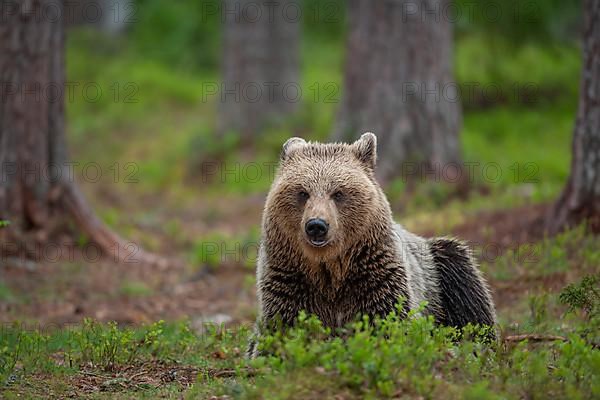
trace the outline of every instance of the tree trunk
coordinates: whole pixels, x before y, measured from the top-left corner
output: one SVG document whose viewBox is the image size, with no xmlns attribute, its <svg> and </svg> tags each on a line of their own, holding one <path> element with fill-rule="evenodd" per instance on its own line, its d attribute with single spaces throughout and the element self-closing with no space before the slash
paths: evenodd
<svg viewBox="0 0 600 400">
<path fill-rule="evenodd" d="M 68 25 L 86 25 L 91 26 L 105 33 L 116 35 L 124 32 L 130 25 L 136 22 L 137 7 L 135 0 L 69 0 L 66 4 L 66 21 Z"/>
<path fill-rule="evenodd" d="M 590 228 L 596 232 L 600 231 L 600 0 L 585 0 L 583 16 L 584 20 L 583 41 L 583 67 L 578 111 L 573 134 L 571 172 L 566 185 L 559 199 L 552 209 L 547 220 L 547 226 L 550 233 L 554 233 L 587 220 Z"/>
<path fill-rule="evenodd" d="M 159 258 L 135 249 L 135 245 L 125 242 L 98 220 L 78 190 L 68 169 L 66 144 L 64 135 L 65 127 L 64 93 L 65 89 L 65 50 L 64 17 L 49 18 L 46 10 L 63 10 L 63 0 L 29 0 L 21 2 L 15 13 L 5 14 L 0 28 L 0 80 L 2 84 L 0 107 L 0 220 L 9 221 L 10 225 L 0 229 L 0 237 L 3 244 L 0 253 L 26 253 L 33 242 L 44 243 L 48 241 L 57 226 L 65 226 L 65 219 L 71 218 L 82 233 L 102 250 L 120 261 L 125 260 L 133 262 L 154 263 L 163 262 Z"/>
<path fill-rule="evenodd" d="M 225 0 L 221 12 L 225 22 L 223 43 L 222 82 L 220 89 L 218 121 L 218 132 L 222 134 L 233 132 L 239 133 L 245 142 L 252 142 L 255 135 L 269 123 L 285 118 L 295 111 L 302 95 L 297 92 L 300 86 L 299 75 L 300 16 L 296 14 L 300 7 L 295 0 L 283 0 L 276 2 L 257 2 L 250 0 Z"/>
<path fill-rule="evenodd" d="M 450 0 L 384 0 L 375 2 L 366 0 L 349 0 L 349 30 L 342 101 L 332 139 L 340 141 L 353 141 L 361 132 L 370 131 L 378 135 L 380 161 L 378 169 L 379 177 L 385 181 L 400 175 L 403 163 L 442 167 L 449 163 L 460 162 L 459 132 L 461 121 L 461 114 L 458 90 L 452 74 L 452 25 L 439 10 L 444 8 Z M 438 10 L 432 13 L 427 10 Z"/>
</svg>

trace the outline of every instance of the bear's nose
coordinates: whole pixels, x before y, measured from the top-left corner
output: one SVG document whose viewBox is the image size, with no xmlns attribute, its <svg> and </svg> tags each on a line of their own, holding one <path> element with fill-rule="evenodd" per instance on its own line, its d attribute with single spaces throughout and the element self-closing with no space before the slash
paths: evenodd
<svg viewBox="0 0 600 400">
<path fill-rule="evenodd" d="M 305 226 L 305 230 L 307 234 L 310 238 L 317 239 L 322 239 L 327 234 L 328 230 L 328 226 L 327 222 L 322 219 L 318 218 L 315 218 L 308 220 Z"/>
</svg>

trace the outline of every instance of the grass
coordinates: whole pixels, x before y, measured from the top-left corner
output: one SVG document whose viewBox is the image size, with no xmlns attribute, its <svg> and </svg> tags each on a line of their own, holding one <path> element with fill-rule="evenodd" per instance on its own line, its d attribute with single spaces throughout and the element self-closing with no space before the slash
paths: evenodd
<svg viewBox="0 0 600 400">
<path fill-rule="evenodd" d="M 148 393 L 155 390 L 152 386 L 129 385 L 132 379 L 126 374 L 134 365 L 143 370 L 143 366 L 152 365 L 160 367 L 158 372 L 179 371 L 181 364 L 187 365 L 199 374 L 209 374 L 212 370 L 233 368 L 233 354 L 241 354 L 234 349 L 243 341 L 247 334 L 243 329 L 236 333 L 223 331 L 211 326 L 201 335 L 192 332 L 186 322 L 166 324 L 162 321 L 147 326 L 132 328 L 118 327 L 114 324 L 101 324 L 86 319 L 83 324 L 58 330 L 54 327 L 31 329 L 17 323 L 3 326 L 0 338 L 0 372 L 4 398 L 22 395 L 35 397 L 47 394 L 38 384 L 46 380 L 54 381 L 53 395 L 61 397 L 68 392 L 70 380 L 83 376 L 99 376 L 103 381 L 98 385 L 107 391 L 105 398 L 112 398 L 110 393 L 119 392 L 123 394 L 125 388 Z M 171 390 L 170 384 L 160 388 L 160 392 Z"/>
<path fill-rule="evenodd" d="M 127 296 L 136 297 L 150 296 L 153 292 L 151 288 L 143 282 L 130 281 L 126 281 L 121 285 L 120 290 L 121 293 Z"/>
<path fill-rule="evenodd" d="M 469 327 L 463 333 L 472 338 L 455 342 L 457 332 L 450 328 L 438 329 L 430 318 L 399 320 L 392 314 L 372 327 L 365 321 L 355 323 L 349 330 L 348 337 L 325 340 L 327 333 L 315 319 L 300 318 L 300 327 L 286 334 L 269 339 L 277 355 L 256 362 L 269 372 L 251 385 L 223 388 L 227 394 L 244 398 L 311 398 L 317 396 L 332 397 L 337 393 L 343 393 L 345 398 L 391 398 L 400 396 L 434 398 L 518 398 L 530 396 L 537 398 L 572 396 L 588 397 L 598 392 L 599 352 L 577 336 L 571 336 L 569 342 L 543 347 L 531 347 L 523 343 L 514 347 L 503 345 L 486 345 L 477 341 L 478 331 Z"/>
<path fill-rule="evenodd" d="M 468 91 L 463 93 L 467 103 L 487 102 L 494 100 L 523 105 L 552 104 L 557 100 L 576 98 L 578 91 L 577 78 L 580 74 L 581 62 L 581 51 L 572 45 L 549 43 L 544 47 L 534 42 L 525 42 L 518 46 L 499 37 L 491 37 L 477 34 L 461 37 L 455 49 L 455 69 L 457 81 L 466 87 L 469 82 L 476 96 L 471 96 Z M 510 62 L 505 58 L 510 53 Z"/>
<path fill-rule="evenodd" d="M 483 260 L 481 267 L 483 271 L 496 281 L 520 279 L 539 279 L 558 274 L 565 274 L 575 270 L 579 273 L 592 273 L 600 267 L 600 238 L 587 234 L 584 225 L 577 228 L 537 243 L 525 243 L 498 256 L 497 248 L 486 249 L 485 245 L 476 249 L 476 255 Z"/>
<path fill-rule="evenodd" d="M 575 104 L 567 106 L 542 107 L 538 109 L 498 108 L 477 113 L 468 113 L 465 117 L 463 136 L 465 159 L 472 162 L 479 162 L 481 166 L 474 174 L 474 180 L 493 186 L 530 185 L 534 187 L 534 197 L 543 198 L 553 194 L 563 183 L 568 175 L 570 155 L 566 150 L 570 146 L 574 121 Z"/>
<path fill-rule="evenodd" d="M 0 337 L 0 374 L 5 398 L 67 395 L 73 386 L 88 387 L 90 397 L 99 398 L 127 397 L 206 398 L 223 395 L 243 399 L 333 398 L 337 395 L 346 398 L 457 398 L 592 398 L 600 395 L 600 351 L 597 347 L 600 324 L 597 286 L 598 278 L 589 277 L 578 285 L 571 285 L 560 295 L 551 295 L 571 307 L 558 314 L 547 313 L 548 303 L 537 301 L 531 309 L 532 326 L 553 325 L 555 334 L 563 335 L 567 340 L 539 344 L 480 341 L 482 331 L 475 327 L 466 327 L 458 341 L 456 329 L 437 327 L 431 318 L 413 316 L 403 321 L 394 313 L 371 324 L 365 319 L 356 321 L 334 336 L 316 318 L 301 314 L 294 329 L 265 336 L 260 347 L 270 355 L 250 361 L 242 355 L 249 336 L 249 328 L 226 329 L 210 325 L 200 332 L 191 330 L 189 323 L 166 323 L 162 321 L 146 326 L 130 328 L 87 320 L 81 325 L 60 329 L 29 329 L 16 323 L 3 327 Z M 177 373 L 188 374 L 189 380 L 175 379 Z M 50 387 L 40 386 L 42 382 L 52 383 Z M 174 375 L 170 381 L 164 377 Z"/>
<path fill-rule="evenodd" d="M 258 255 L 259 239 L 259 233 L 257 229 L 251 229 L 243 235 L 226 235 L 219 233 L 213 233 L 200 238 L 195 243 L 189 258 L 192 265 L 196 267 L 205 267 L 214 270 L 225 265 L 240 265 L 252 270 L 255 266 Z"/>
<path fill-rule="evenodd" d="M 15 299 L 14 295 L 11 290 L 5 283 L 1 282 L 0 283 L 0 301 L 9 302 L 14 301 Z"/>
</svg>

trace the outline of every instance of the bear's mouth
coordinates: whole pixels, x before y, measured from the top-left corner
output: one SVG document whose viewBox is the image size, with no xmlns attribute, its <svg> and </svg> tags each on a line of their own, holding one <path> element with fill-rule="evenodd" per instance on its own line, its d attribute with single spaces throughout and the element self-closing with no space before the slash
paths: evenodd
<svg viewBox="0 0 600 400">
<path fill-rule="evenodd" d="M 326 246 L 329 242 L 329 240 L 325 239 L 308 239 L 308 242 L 313 246 L 319 248 Z"/>
</svg>

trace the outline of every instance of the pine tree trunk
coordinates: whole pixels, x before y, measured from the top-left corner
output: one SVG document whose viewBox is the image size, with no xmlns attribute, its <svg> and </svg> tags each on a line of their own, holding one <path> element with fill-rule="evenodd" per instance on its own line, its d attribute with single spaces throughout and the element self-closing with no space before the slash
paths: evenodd
<svg viewBox="0 0 600 400">
<path fill-rule="evenodd" d="M 221 91 L 219 99 L 218 131 L 221 135 L 230 132 L 239 133 L 245 142 L 252 142 L 256 134 L 269 123 L 286 118 L 296 110 L 301 96 L 296 92 L 300 85 L 299 76 L 299 57 L 300 19 L 295 12 L 299 7 L 296 0 L 283 0 L 275 2 L 258 2 L 250 0 L 225 0 L 223 10 L 225 22 L 223 44 L 222 77 Z"/>
<path fill-rule="evenodd" d="M 572 159 L 570 176 L 561 196 L 548 216 L 547 224 L 549 232 L 554 233 L 587 220 L 590 227 L 595 231 L 600 231 L 600 0 L 585 0 L 584 7 L 583 67 L 578 111 L 574 131 L 572 145 Z"/>
<path fill-rule="evenodd" d="M 135 0 L 68 0 L 65 5 L 66 17 L 66 21 L 67 25 L 84 25 L 91 26 L 105 33 L 116 35 L 122 33 L 127 30 L 129 26 L 137 20 L 138 7 Z"/>
<path fill-rule="evenodd" d="M 342 101 L 332 139 L 340 141 L 351 141 L 366 131 L 374 132 L 379 138 L 379 177 L 384 180 L 400 175 L 402 164 L 407 162 L 442 167 L 448 163 L 460 161 L 459 131 L 461 122 L 461 113 L 458 89 L 453 79 L 452 64 L 452 25 L 443 15 L 421 12 L 427 10 L 443 9 L 450 0 L 421 0 L 417 1 L 385 0 L 375 2 L 366 0 L 349 0 L 349 30 Z"/>
<path fill-rule="evenodd" d="M 51 239 L 57 226 L 64 226 L 67 219 L 73 220 L 78 229 L 106 253 L 118 260 L 132 260 L 144 263 L 164 263 L 161 259 L 138 250 L 133 258 L 132 247 L 111 231 L 97 218 L 77 188 L 68 171 L 66 142 L 64 137 L 65 125 L 64 91 L 65 87 L 65 47 L 64 18 L 47 18 L 41 10 L 62 9 L 64 5 L 62 0 L 29 0 L 21 3 L 17 13 L 4 16 L 0 29 L 0 79 L 3 85 L 0 106 L 0 220 L 11 222 L 8 228 L 0 229 L 0 236 L 3 246 L 0 253 L 26 253 L 33 242 L 44 243 Z"/>
<path fill-rule="evenodd" d="M 51 47 L 61 40 L 56 24 L 52 24 L 43 18 L 36 18 L 33 11 L 29 18 L 14 15 L 6 19 L 0 27 L 0 70 L 3 86 L 2 111 L 0 119 L 0 132 L 2 143 L 0 160 L 3 171 L 0 193 L 1 210 L 8 210 L 8 215 L 13 226 L 21 230 L 26 230 L 44 225 L 47 221 L 50 213 L 48 199 L 51 182 L 47 179 L 41 179 L 41 168 L 55 162 L 49 145 L 51 133 L 50 129 L 51 121 L 54 128 L 62 123 L 62 115 L 50 117 L 50 108 L 56 105 L 47 102 L 42 94 L 43 89 L 48 87 L 54 68 L 52 55 L 56 50 Z M 24 2 L 19 10 L 25 12 L 33 6 L 33 2 Z M 38 6 L 45 7 L 51 2 L 43 1 Z"/>
</svg>

